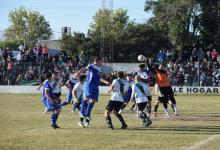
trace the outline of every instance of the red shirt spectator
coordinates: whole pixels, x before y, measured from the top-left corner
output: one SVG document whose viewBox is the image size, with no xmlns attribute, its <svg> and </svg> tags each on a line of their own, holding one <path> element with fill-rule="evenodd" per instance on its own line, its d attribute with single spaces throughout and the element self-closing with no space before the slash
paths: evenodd
<svg viewBox="0 0 220 150">
<path fill-rule="evenodd" d="M 211 53 L 212 59 L 213 61 L 217 61 L 218 53 L 215 48 Z"/>
</svg>

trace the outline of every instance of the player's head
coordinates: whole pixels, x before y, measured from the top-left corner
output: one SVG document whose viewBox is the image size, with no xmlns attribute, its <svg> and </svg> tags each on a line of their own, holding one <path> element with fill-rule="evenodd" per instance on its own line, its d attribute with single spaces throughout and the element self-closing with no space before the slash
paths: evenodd
<svg viewBox="0 0 220 150">
<path fill-rule="evenodd" d="M 99 57 L 95 57 L 97 58 L 94 58 L 94 63 L 98 65 L 101 65 L 102 61 L 103 60 Z"/>
<path fill-rule="evenodd" d="M 47 72 L 45 75 L 45 77 L 47 80 L 51 80 L 52 78 L 52 73 L 51 72 Z"/>
<path fill-rule="evenodd" d="M 136 75 L 135 78 L 135 82 L 141 82 L 141 77 L 138 75 Z"/>
<path fill-rule="evenodd" d="M 144 71 L 145 67 L 145 64 L 140 64 L 139 66 L 139 70 L 142 71 Z"/>
<path fill-rule="evenodd" d="M 74 79 L 77 78 L 77 71 L 72 71 L 71 77 Z"/>
<path fill-rule="evenodd" d="M 132 79 L 132 75 L 130 74 L 128 74 L 126 75 L 127 81 L 131 81 Z"/>
<path fill-rule="evenodd" d="M 162 63 L 160 64 L 158 69 L 161 70 L 165 70 L 166 69 L 164 64 Z"/>
<path fill-rule="evenodd" d="M 52 80 L 54 80 L 58 79 L 58 72 L 54 72 L 52 75 Z"/>
<path fill-rule="evenodd" d="M 79 76 L 79 80 L 82 84 L 85 80 L 86 78 L 86 75 L 81 75 Z"/>
<path fill-rule="evenodd" d="M 123 79 L 124 77 L 124 72 L 123 71 L 119 71 L 117 75 L 119 79 Z"/>
</svg>

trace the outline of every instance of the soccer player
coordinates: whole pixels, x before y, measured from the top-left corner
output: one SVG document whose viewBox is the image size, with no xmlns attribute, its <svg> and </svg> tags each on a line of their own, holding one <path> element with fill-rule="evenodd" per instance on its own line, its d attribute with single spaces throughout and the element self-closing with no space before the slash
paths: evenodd
<svg viewBox="0 0 220 150">
<path fill-rule="evenodd" d="M 139 68 L 138 74 L 141 79 L 141 82 L 145 84 L 146 84 L 147 90 L 146 92 L 148 100 L 147 109 L 149 115 L 150 117 L 151 110 L 152 96 L 149 82 L 150 80 L 150 72 L 145 69 L 145 64 L 141 64 L 140 63 Z"/>
<path fill-rule="evenodd" d="M 44 113 L 43 111 L 44 114 L 48 113 L 48 111 L 46 105 L 46 99 L 45 101 L 42 97 L 42 104 L 44 105 L 45 109 Z M 40 90 L 46 80 L 42 79 L 40 82 L 38 87 L 37 90 Z"/>
<path fill-rule="evenodd" d="M 162 96 L 159 90 L 158 84 L 156 82 L 155 87 L 155 91 L 158 95 L 158 98 L 155 103 L 154 110 L 154 115 L 156 118 L 158 107 L 159 107 L 159 103 L 162 103 L 164 108 L 164 111 L 168 118 L 170 117 L 170 115 L 167 108 L 167 102 Z"/>
<path fill-rule="evenodd" d="M 114 128 L 112 122 L 111 117 L 110 115 L 112 111 L 113 111 L 115 115 L 119 120 L 121 123 L 122 124 L 121 129 L 126 129 L 128 127 L 119 111 L 123 105 L 124 98 L 126 93 L 128 90 L 128 85 L 126 81 L 124 79 L 124 73 L 120 71 L 119 73 L 118 71 L 118 79 L 113 80 L 111 87 L 109 91 L 110 92 L 112 92 L 112 94 L 111 98 L 108 103 L 106 107 L 105 114 L 106 120 L 109 128 L 113 130 Z"/>
<path fill-rule="evenodd" d="M 83 85 L 85 81 L 86 76 L 84 75 L 82 75 L 77 78 L 79 78 L 79 82 L 77 83 L 76 84 L 73 89 L 72 93 L 73 97 L 73 111 L 80 110 L 80 105 L 83 98 Z"/>
<path fill-rule="evenodd" d="M 141 78 L 138 74 L 136 77 L 135 75 L 135 82 L 132 86 L 132 92 L 131 101 L 135 100 L 137 105 L 137 113 L 138 117 L 142 119 L 143 121 L 143 127 L 147 127 L 151 125 L 152 123 L 152 122 L 149 117 L 148 117 L 144 111 L 145 111 L 147 104 L 148 101 L 146 92 L 147 92 L 148 89 L 147 88 L 146 84 L 142 82 Z"/>
<path fill-rule="evenodd" d="M 89 66 L 83 69 L 86 70 L 87 70 L 87 76 L 86 81 L 83 86 L 83 99 L 80 112 L 82 116 L 86 118 L 86 122 L 85 126 L 87 127 L 91 127 L 90 124 L 90 116 L 92 109 L 94 105 L 98 100 L 99 92 L 99 83 L 100 81 L 106 84 L 106 85 L 110 85 L 108 84 L 110 83 L 105 80 L 100 78 L 101 70 L 101 66 L 102 62 L 101 58 L 95 58 L 93 64 L 87 65 Z"/>
<path fill-rule="evenodd" d="M 128 86 L 128 90 L 126 95 L 125 93 L 124 99 L 124 103 L 119 112 L 121 114 L 124 109 L 125 109 L 129 102 L 131 98 L 132 90 L 132 84 L 134 83 L 133 78 L 134 77 L 130 74 L 127 74 L 126 77 L 127 84 Z"/>
<path fill-rule="evenodd" d="M 68 89 L 68 91 L 67 96 L 65 101 L 60 104 L 60 106 L 64 106 L 70 104 L 72 101 L 73 96 L 72 93 L 74 87 L 77 82 L 78 84 L 78 79 L 77 78 L 78 74 L 74 72 L 73 75 L 73 77 L 66 82 L 66 86 Z"/>
<path fill-rule="evenodd" d="M 60 104 L 61 101 L 60 97 L 61 95 L 61 87 L 65 85 L 62 81 L 61 77 L 60 80 L 57 72 L 56 72 L 52 74 L 52 78 L 51 85 L 53 89 L 53 92 L 56 97 L 59 101 Z"/>
<path fill-rule="evenodd" d="M 43 99 L 46 103 L 47 110 L 51 112 L 51 127 L 55 129 L 60 128 L 56 123 L 60 112 L 61 112 L 61 110 L 59 106 L 58 101 L 53 93 L 53 89 L 50 83 L 52 79 L 52 74 L 50 73 L 46 73 L 46 79 L 43 84 L 43 96 L 42 94 Z"/>
<path fill-rule="evenodd" d="M 155 68 L 156 67 L 152 68 L 149 64 L 150 71 L 151 69 L 155 74 L 156 81 L 158 85 L 159 91 L 161 93 L 162 97 L 161 96 L 165 110 L 166 113 L 167 110 L 167 104 L 170 99 L 171 106 L 176 115 L 178 115 L 177 110 L 175 97 L 174 99 L 174 93 L 172 89 L 171 84 L 168 78 L 167 71 L 164 65 L 165 64 L 160 64 L 158 68 L 157 67 Z"/>
</svg>

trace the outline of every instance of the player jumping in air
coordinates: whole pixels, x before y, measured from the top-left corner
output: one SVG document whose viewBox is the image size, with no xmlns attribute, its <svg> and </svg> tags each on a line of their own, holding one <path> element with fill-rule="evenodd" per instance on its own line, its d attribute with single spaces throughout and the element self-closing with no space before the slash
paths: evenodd
<svg viewBox="0 0 220 150">
<path fill-rule="evenodd" d="M 108 129 L 109 128 L 113 130 L 114 128 L 112 122 L 111 117 L 110 115 L 112 111 L 113 111 L 115 115 L 119 120 L 121 123 L 122 124 L 121 129 L 126 129 L 128 127 L 119 111 L 123 105 L 123 101 L 126 94 L 128 90 L 128 85 L 126 81 L 124 79 L 124 73 L 122 72 L 118 72 L 118 79 L 113 80 L 111 87 L 109 91 L 110 92 L 112 92 L 111 98 L 108 103 L 106 107 L 105 113 L 106 121 L 108 125 Z"/>
<path fill-rule="evenodd" d="M 145 68 L 145 64 L 140 64 L 139 67 L 138 75 L 140 76 L 141 80 L 142 83 L 146 84 L 147 89 L 146 94 L 148 99 L 147 110 L 150 117 L 151 112 L 151 108 L 152 96 L 149 82 L 150 80 L 150 75 L 149 70 L 148 72 Z"/>
<path fill-rule="evenodd" d="M 170 82 L 168 78 L 167 71 L 164 65 L 162 64 L 160 64 L 159 67 L 151 67 L 149 64 L 148 66 L 151 71 L 155 74 L 156 81 L 158 85 L 159 91 L 161 95 L 161 100 L 163 103 L 165 112 L 167 112 L 168 114 L 167 105 L 167 104 L 170 99 L 171 106 L 177 116 L 178 114 L 177 112 L 176 101 L 174 97 L 174 93 L 171 86 Z M 158 105 L 154 106 L 157 107 L 158 107 Z M 156 107 L 155 110 L 157 109 Z M 154 115 L 156 115 L 155 113 Z"/>
<path fill-rule="evenodd" d="M 60 105 L 59 107 L 58 101 L 53 93 L 53 89 L 50 83 L 50 82 L 52 79 L 52 74 L 50 73 L 46 73 L 46 79 L 43 84 L 43 96 L 42 94 L 43 99 L 45 102 L 47 108 L 48 109 L 46 110 L 51 112 L 51 127 L 55 128 L 53 129 L 60 128 L 56 123 L 60 112 L 61 112 Z"/>
<path fill-rule="evenodd" d="M 53 92 L 56 97 L 59 101 L 60 104 L 61 101 L 60 97 L 61 95 L 61 87 L 65 85 L 62 81 L 62 80 L 59 76 L 57 72 L 56 72 L 52 74 L 52 78 L 51 85 L 53 89 Z"/>
<path fill-rule="evenodd" d="M 147 92 L 148 89 L 147 88 L 146 84 L 142 82 L 141 78 L 138 74 L 135 78 L 135 82 L 132 86 L 132 92 L 131 101 L 135 100 L 137 105 L 137 113 L 138 117 L 142 119 L 143 121 L 143 127 L 147 127 L 151 125 L 152 123 L 152 122 L 149 117 L 148 117 L 144 111 L 145 111 L 148 101 L 146 92 Z"/>
<path fill-rule="evenodd" d="M 80 106 L 83 98 L 83 85 L 85 81 L 86 76 L 84 75 L 82 75 L 77 78 L 79 78 L 79 82 L 75 85 L 72 92 L 73 98 L 73 111 L 80 110 Z"/>
<path fill-rule="evenodd" d="M 90 124 L 90 115 L 93 107 L 96 102 L 98 102 L 99 90 L 99 85 L 100 81 L 106 84 L 106 85 L 110 85 L 108 84 L 110 83 L 105 80 L 100 78 L 101 72 L 101 66 L 102 62 L 101 58 L 95 58 L 93 64 L 87 65 L 89 66 L 83 69 L 86 70 L 87 70 L 87 76 L 85 84 L 84 82 L 83 91 L 83 100 L 81 106 L 82 106 L 80 111 L 81 117 L 82 118 L 86 117 L 86 122 L 85 126 L 87 127 L 91 127 Z"/>
<path fill-rule="evenodd" d="M 66 86 L 68 89 L 68 91 L 67 96 L 65 101 L 60 104 L 60 106 L 64 106 L 70 104 L 72 101 L 73 96 L 72 93 L 73 89 L 75 85 L 78 81 L 77 78 L 78 74 L 77 73 L 73 73 L 73 77 L 66 82 Z"/>
</svg>

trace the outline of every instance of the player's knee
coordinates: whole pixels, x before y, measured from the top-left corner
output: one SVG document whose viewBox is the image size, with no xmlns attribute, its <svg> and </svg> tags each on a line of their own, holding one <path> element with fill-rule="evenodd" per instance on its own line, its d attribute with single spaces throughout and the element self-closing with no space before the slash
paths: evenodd
<svg viewBox="0 0 220 150">
<path fill-rule="evenodd" d="M 61 109 L 58 109 L 54 112 L 56 113 L 60 113 L 61 111 Z"/>
<path fill-rule="evenodd" d="M 145 115 L 143 111 L 140 111 L 139 114 L 139 118 L 144 119 L 145 119 Z"/>
<path fill-rule="evenodd" d="M 109 116 L 111 113 L 111 111 L 107 110 L 105 110 L 105 117 Z"/>
<path fill-rule="evenodd" d="M 96 102 L 96 100 L 94 99 L 89 99 L 87 100 L 90 104 L 91 103 L 95 104 Z"/>
</svg>

